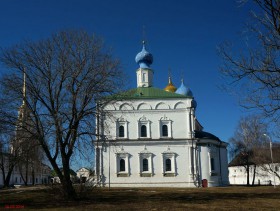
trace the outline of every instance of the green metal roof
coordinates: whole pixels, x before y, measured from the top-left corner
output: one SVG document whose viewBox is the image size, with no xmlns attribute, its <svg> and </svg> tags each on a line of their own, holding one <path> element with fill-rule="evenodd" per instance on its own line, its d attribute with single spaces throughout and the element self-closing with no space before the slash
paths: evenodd
<svg viewBox="0 0 280 211">
<path fill-rule="evenodd" d="M 151 87 L 138 87 L 138 88 L 130 90 L 121 94 L 119 97 L 121 98 L 128 99 L 151 99 L 168 98 L 191 98 L 193 97 L 188 97 L 183 95 L 170 92 L 157 88 Z"/>
</svg>

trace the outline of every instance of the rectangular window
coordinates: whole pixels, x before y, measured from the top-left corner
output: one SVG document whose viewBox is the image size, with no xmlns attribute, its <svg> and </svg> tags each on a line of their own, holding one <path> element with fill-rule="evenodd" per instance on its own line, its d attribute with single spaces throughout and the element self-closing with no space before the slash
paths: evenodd
<svg viewBox="0 0 280 211">
<path fill-rule="evenodd" d="M 211 158 L 211 171 L 215 171 L 215 159 L 213 158 Z"/>
<path fill-rule="evenodd" d="M 219 174 L 216 164 L 217 164 L 216 161 L 215 156 L 216 158 L 216 154 L 211 154 L 213 155 L 210 155 L 209 165 L 211 166 L 209 166 L 210 170 L 210 176 L 218 176 Z"/>
<path fill-rule="evenodd" d="M 168 147 L 168 150 L 166 152 L 162 153 L 163 157 L 163 176 L 166 177 L 175 177 L 176 175 L 176 167 L 175 169 L 176 163 L 176 155 L 175 153 L 170 151 Z"/>
<path fill-rule="evenodd" d="M 123 118 L 121 117 L 117 119 L 116 124 L 116 137 L 118 140 L 118 138 L 122 139 L 126 139 L 128 138 L 127 136 L 127 132 L 128 128 L 127 121 Z"/>
<path fill-rule="evenodd" d="M 124 153 L 116 153 L 116 171 L 117 177 L 129 177 L 129 154 L 123 151 L 123 148 L 122 151 Z"/>
<path fill-rule="evenodd" d="M 150 138 L 150 124 L 151 124 L 149 120 L 144 116 L 142 116 L 138 121 L 138 138 Z"/>
<path fill-rule="evenodd" d="M 163 125 L 162 128 L 162 136 L 167 137 L 168 137 L 168 126 L 167 125 Z"/>
<path fill-rule="evenodd" d="M 160 117 L 159 124 L 159 134 L 161 138 L 172 138 L 172 121 L 168 118 L 165 116 L 161 118 Z"/>
<path fill-rule="evenodd" d="M 146 125 L 142 125 L 141 128 L 141 137 L 147 137 L 147 129 Z"/>
<path fill-rule="evenodd" d="M 149 170 L 148 159 L 144 158 L 143 161 L 143 171 L 148 171 Z"/>
<path fill-rule="evenodd" d="M 165 170 L 167 171 L 171 171 L 171 160 L 169 158 L 165 160 Z"/>
<path fill-rule="evenodd" d="M 120 159 L 120 172 L 125 172 L 125 160 L 124 159 Z"/>
<path fill-rule="evenodd" d="M 152 152 L 151 154 L 148 150 L 147 152 L 146 146 L 144 150 L 145 151 L 140 152 L 139 155 L 139 169 L 140 177 L 151 177 L 153 176 L 152 159 Z"/>
<path fill-rule="evenodd" d="M 119 128 L 119 137 L 124 137 L 124 126 L 121 125 Z"/>
<path fill-rule="evenodd" d="M 142 82 L 145 82 L 146 80 L 146 73 L 143 73 L 142 76 Z"/>
</svg>

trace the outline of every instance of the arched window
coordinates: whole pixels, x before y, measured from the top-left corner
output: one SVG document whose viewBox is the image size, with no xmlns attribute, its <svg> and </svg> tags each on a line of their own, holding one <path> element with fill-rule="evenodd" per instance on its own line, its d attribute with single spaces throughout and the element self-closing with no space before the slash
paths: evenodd
<svg viewBox="0 0 280 211">
<path fill-rule="evenodd" d="M 149 170 L 148 165 L 148 159 L 144 158 L 143 161 L 143 171 L 148 171 Z"/>
<path fill-rule="evenodd" d="M 167 125 L 163 125 L 162 128 L 162 136 L 168 137 L 168 126 Z"/>
<path fill-rule="evenodd" d="M 211 163 L 211 171 L 215 171 L 215 159 L 213 158 L 210 159 Z"/>
<path fill-rule="evenodd" d="M 124 159 L 120 159 L 120 172 L 125 171 L 125 160 Z"/>
<path fill-rule="evenodd" d="M 119 126 L 119 137 L 124 137 L 124 126 L 120 125 L 122 126 Z"/>
<path fill-rule="evenodd" d="M 141 128 L 141 137 L 147 137 L 147 130 L 146 125 L 142 125 Z"/>
<path fill-rule="evenodd" d="M 169 158 L 165 160 L 165 170 L 167 171 L 171 171 L 171 160 Z"/>
</svg>

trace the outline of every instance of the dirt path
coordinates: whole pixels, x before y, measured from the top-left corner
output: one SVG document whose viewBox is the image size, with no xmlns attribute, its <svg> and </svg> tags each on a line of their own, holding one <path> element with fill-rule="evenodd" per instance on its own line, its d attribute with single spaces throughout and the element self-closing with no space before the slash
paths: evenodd
<svg viewBox="0 0 280 211">
<path fill-rule="evenodd" d="M 17 188 L 0 189 L 0 194 L 3 193 L 5 193 L 10 192 L 11 194 L 14 193 L 18 193 L 28 190 L 40 190 L 50 188 L 47 186 L 43 186 L 40 185 L 36 186 L 21 186 Z"/>
</svg>

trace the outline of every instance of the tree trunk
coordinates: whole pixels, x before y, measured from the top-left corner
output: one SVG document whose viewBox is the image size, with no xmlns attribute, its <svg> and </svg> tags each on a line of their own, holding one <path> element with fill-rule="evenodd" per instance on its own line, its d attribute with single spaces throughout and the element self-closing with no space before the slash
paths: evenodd
<svg viewBox="0 0 280 211">
<path fill-rule="evenodd" d="M 247 186 L 250 186 L 250 180 L 249 182 L 250 177 L 249 179 L 250 174 L 249 171 L 250 166 L 248 165 L 246 166 L 247 178 Z"/>
<path fill-rule="evenodd" d="M 64 177 L 65 178 L 61 181 L 63 190 L 63 194 L 64 198 L 68 199 L 69 200 L 75 200 L 77 196 L 74 188 L 72 184 L 72 181 L 70 179 L 68 180 Z"/>
<path fill-rule="evenodd" d="M 4 168 L 1 167 L 2 177 L 4 182 L 5 183 L 5 180 L 6 176 Z M 4 186 L 6 185 L 4 183 Z"/>
<path fill-rule="evenodd" d="M 25 186 L 29 185 L 28 184 L 28 172 L 29 168 L 28 170 L 29 166 L 29 162 L 28 164 L 29 160 L 27 160 L 25 168 Z"/>
<path fill-rule="evenodd" d="M 252 186 L 254 186 L 255 179 L 256 171 L 256 165 L 254 165 L 254 170 L 253 175 Z"/>
<path fill-rule="evenodd" d="M 10 179 L 12 174 L 13 168 L 14 167 L 10 168 L 7 174 L 6 179 L 4 176 L 4 187 L 9 187 L 10 183 Z"/>
<path fill-rule="evenodd" d="M 74 188 L 72 184 L 70 172 L 69 157 L 64 153 L 62 153 L 63 171 L 63 177 L 61 179 L 64 196 L 66 198 L 70 200 L 75 200 L 77 196 Z"/>
<path fill-rule="evenodd" d="M 19 169 L 20 175 L 23 181 L 25 186 L 27 186 L 28 181 L 26 180 L 29 179 L 25 177 L 29 175 L 27 174 L 26 173 L 26 172 L 24 172 L 23 167 L 24 167 L 25 166 L 26 167 L 25 165 L 23 166 L 23 162 L 22 165 L 20 162 L 19 167 Z M 24 173 L 26 174 L 24 176 Z"/>
<path fill-rule="evenodd" d="M 32 184 L 34 187 L 35 183 L 35 178 L 34 167 L 32 167 Z"/>
<path fill-rule="evenodd" d="M 12 172 L 8 172 L 8 173 L 4 181 L 4 187 L 9 187 L 10 183 L 10 179 L 12 174 Z"/>
<path fill-rule="evenodd" d="M 2 156 L 1 160 L 2 164 L 1 162 L 2 167 L 1 167 L 3 179 L 4 187 L 9 187 L 10 183 L 10 179 L 15 165 L 14 157 L 12 157 L 8 156 L 8 161 L 5 162 L 8 162 L 8 167 L 7 171 L 8 170 L 7 174 L 5 174 L 5 170 L 7 167 L 6 168 L 4 157 Z"/>
</svg>

